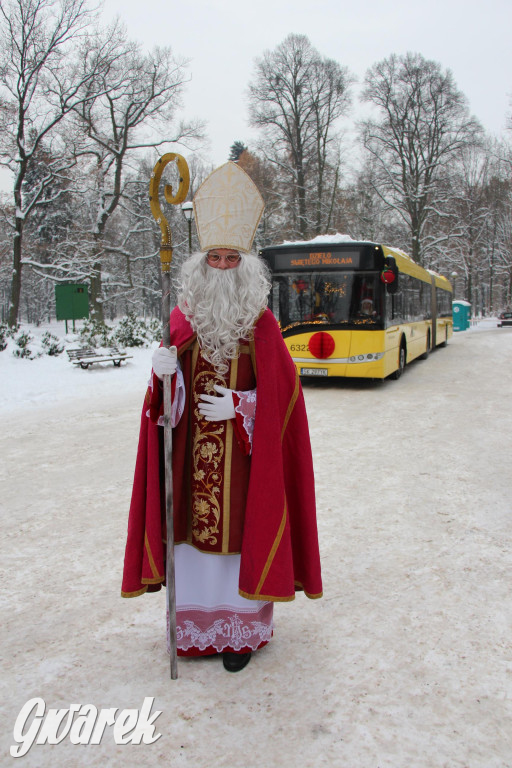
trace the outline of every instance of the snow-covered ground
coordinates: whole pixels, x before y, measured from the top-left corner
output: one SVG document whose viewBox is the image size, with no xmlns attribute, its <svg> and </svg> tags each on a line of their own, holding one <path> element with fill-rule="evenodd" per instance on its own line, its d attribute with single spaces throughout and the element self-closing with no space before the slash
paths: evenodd
<svg viewBox="0 0 512 768">
<path fill-rule="evenodd" d="M 180 660 L 178 681 L 170 681 L 164 631 L 164 593 L 127 600 L 120 599 L 121 571 L 141 404 L 151 357 L 150 350 L 135 350 L 133 359 L 119 368 L 108 365 L 86 371 L 73 367 L 64 357 L 24 361 L 0 352 L 0 393 L 2 469 L 0 478 L 2 602 L 1 765 L 17 764 L 9 755 L 16 716 L 27 699 L 43 696 L 48 709 L 86 703 L 101 707 L 140 708 L 145 697 L 155 696 L 154 709 L 163 711 L 155 724 L 162 737 L 152 745 L 116 745 L 108 728 L 100 745 L 35 745 L 18 763 L 23 766 L 158 766 L 271 768 L 281 766 L 360 768 L 510 768 L 512 764 L 512 616 L 511 585 L 512 458 L 511 433 L 512 329 L 497 329 L 495 321 L 482 322 L 424 360 L 413 363 L 398 382 L 316 381 L 305 386 L 315 463 L 325 598 L 313 602 L 300 595 L 293 603 L 276 605 L 274 639 L 240 674 L 226 674 L 219 659 Z"/>
</svg>

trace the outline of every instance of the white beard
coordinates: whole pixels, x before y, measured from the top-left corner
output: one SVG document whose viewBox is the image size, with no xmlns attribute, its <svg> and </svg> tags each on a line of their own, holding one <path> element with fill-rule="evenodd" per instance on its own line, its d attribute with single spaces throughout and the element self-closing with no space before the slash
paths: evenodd
<svg viewBox="0 0 512 768">
<path fill-rule="evenodd" d="M 239 342 L 243 339 L 251 339 L 255 323 L 265 307 L 270 286 L 265 264 L 257 257 L 250 254 L 243 254 L 237 267 L 225 270 L 211 267 L 207 264 L 205 254 L 200 253 L 192 255 L 182 266 L 178 305 L 188 319 L 197 335 L 203 357 L 211 363 L 219 374 L 224 375 L 228 369 L 227 361 L 236 358 L 239 353 Z"/>
</svg>

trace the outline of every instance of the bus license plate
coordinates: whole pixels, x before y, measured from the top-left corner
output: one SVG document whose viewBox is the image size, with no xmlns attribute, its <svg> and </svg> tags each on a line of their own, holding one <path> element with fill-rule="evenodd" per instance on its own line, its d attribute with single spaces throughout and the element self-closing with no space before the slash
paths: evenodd
<svg viewBox="0 0 512 768">
<path fill-rule="evenodd" d="M 324 368 L 301 368 L 300 373 L 301 375 L 312 376 L 328 376 L 328 370 Z"/>
</svg>

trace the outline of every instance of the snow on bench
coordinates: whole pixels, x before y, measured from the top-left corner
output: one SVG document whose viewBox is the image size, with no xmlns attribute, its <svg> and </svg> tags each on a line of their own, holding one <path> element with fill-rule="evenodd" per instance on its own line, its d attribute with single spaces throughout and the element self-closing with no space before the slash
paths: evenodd
<svg viewBox="0 0 512 768">
<path fill-rule="evenodd" d="M 108 362 L 112 361 L 115 366 L 119 367 L 122 361 L 134 357 L 125 352 L 121 351 L 116 347 L 110 347 L 107 352 L 98 351 L 91 348 L 83 348 L 66 350 L 71 363 L 87 370 L 89 366 L 98 363 Z"/>
</svg>

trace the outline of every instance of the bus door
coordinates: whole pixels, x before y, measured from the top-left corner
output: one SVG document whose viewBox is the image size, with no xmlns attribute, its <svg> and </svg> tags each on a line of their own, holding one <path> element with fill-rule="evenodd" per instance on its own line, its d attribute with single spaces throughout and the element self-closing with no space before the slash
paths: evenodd
<svg viewBox="0 0 512 768">
<path fill-rule="evenodd" d="M 436 347 L 437 327 L 437 303 L 436 288 L 435 277 L 431 274 L 432 292 L 432 335 L 431 346 L 434 351 Z"/>
</svg>

